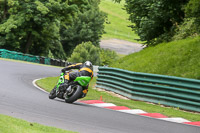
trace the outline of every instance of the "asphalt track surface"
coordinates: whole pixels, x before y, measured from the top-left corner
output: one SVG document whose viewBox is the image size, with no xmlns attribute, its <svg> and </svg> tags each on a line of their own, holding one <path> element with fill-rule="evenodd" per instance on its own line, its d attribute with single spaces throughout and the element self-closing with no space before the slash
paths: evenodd
<svg viewBox="0 0 200 133">
<path fill-rule="evenodd" d="M 51 126 L 68 130 L 75 131 L 82 133 L 199 133 L 200 129 L 199 127 L 176 123 L 169 122 L 137 115 L 129 114 L 124 113 L 102 108 L 100 108 L 76 102 L 73 104 L 68 104 L 63 101 L 58 99 L 52 100 L 48 99 L 48 94 L 40 90 L 33 86 L 32 81 L 36 79 L 45 77 L 58 76 L 61 68 L 38 65 L 16 62 L 1 60 L 0 58 L 0 114 L 3 114 L 26 120 L 30 122 L 34 122 L 49 126 Z"/>
<path fill-rule="evenodd" d="M 133 53 L 138 52 L 144 48 L 144 47 L 146 47 L 141 44 L 131 42 L 123 40 L 115 39 L 110 39 L 108 40 L 101 40 L 100 45 L 101 48 L 113 50 L 120 54 L 125 55 L 127 55 Z"/>
</svg>

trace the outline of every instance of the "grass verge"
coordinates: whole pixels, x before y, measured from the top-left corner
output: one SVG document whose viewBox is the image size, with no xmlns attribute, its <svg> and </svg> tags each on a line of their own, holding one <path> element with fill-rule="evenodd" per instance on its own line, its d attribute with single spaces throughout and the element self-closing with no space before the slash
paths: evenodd
<svg viewBox="0 0 200 133">
<path fill-rule="evenodd" d="M 89 89 L 89 91 L 86 97 L 81 100 L 99 100 L 101 96 L 103 100 L 103 101 L 108 103 L 112 103 L 117 105 L 120 106 L 124 106 L 128 107 L 132 109 L 141 109 L 147 112 L 152 113 L 160 113 L 165 115 L 169 117 L 181 117 L 191 121 L 200 121 L 200 113 L 185 112 L 185 111 L 170 107 L 162 107 L 161 105 L 157 105 L 140 101 L 129 100 L 122 99 L 113 95 L 112 95 L 105 91 L 98 91 L 97 89 L 93 89 L 95 88 L 96 78 L 93 78 L 93 79 L 90 84 Z M 37 81 L 36 84 L 42 88 L 49 92 L 55 85 L 57 81 L 58 77 L 49 77 Z"/>
<path fill-rule="evenodd" d="M 75 132 L 63 130 L 64 129 L 60 129 L 52 127 L 44 126 L 36 123 L 32 123 L 19 119 L 4 115 L 1 115 L 0 113 L 0 133 L 75 133 Z"/>
<path fill-rule="evenodd" d="M 149 47 L 144 49 L 139 52 L 131 54 L 122 58 L 110 65 L 112 67 L 114 67 L 132 71 L 139 72 L 150 73 L 166 75 L 181 77 L 187 78 L 200 79 L 200 51 L 200 37 L 195 37 L 197 38 L 190 38 L 182 40 L 165 43 L 160 44 L 154 47 Z"/>
<path fill-rule="evenodd" d="M 133 24 L 128 20 L 129 15 L 127 13 L 123 8 L 124 8 L 124 4 L 125 4 L 124 0 L 120 3 L 116 3 L 111 0 L 101 0 L 101 2 L 99 6 L 101 11 L 105 12 L 108 16 L 107 20 L 104 25 L 105 25 L 105 34 L 103 34 L 103 38 L 104 40 L 107 39 L 115 38 L 123 40 L 125 40 L 133 42 L 139 42 L 134 39 L 139 39 L 138 35 L 129 27 L 128 26 Z"/>
</svg>

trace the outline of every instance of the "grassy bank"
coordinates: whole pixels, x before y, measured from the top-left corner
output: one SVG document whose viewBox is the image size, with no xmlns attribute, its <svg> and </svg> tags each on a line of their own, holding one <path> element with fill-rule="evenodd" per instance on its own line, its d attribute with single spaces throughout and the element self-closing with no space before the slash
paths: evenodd
<svg viewBox="0 0 200 133">
<path fill-rule="evenodd" d="M 101 0 L 100 6 L 100 10 L 108 14 L 108 18 L 105 24 L 105 29 L 106 33 L 103 35 L 103 39 L 107 39 L 114 38 L 125 40 L 133 42 L 138 42 L 134 39 L 138 39 L 138 37 L 130 27 L 127 26 L 131 25 L 131 23 L 128 19 L 128 15 L 124 9 L 123 11 L 124 6 L 123 6 L 125 2 L 124 1 L 124 0 L 119 4 L 120 3 L 116 3 L 111 0 Z"/>
<path fill-rule="evenodd" d="M 80 100 L 99 100 L 101 96 L 104 102 L 111 103 L 113 103 L 119 106 L 124 106 L 128 107 L 132 109 L 141 109 L 147 112 L 152 113 L 161 113 L 169 117 L 181 117 L 191 121 L 200 121 L 200 115 L 199 113 L 197 114 L 189 112 L 187 112 L 177 109 L 178 108 L 163 107 L 159 105 L 152 104 L 140 101 L 136 101 L 127 99 L 122 99 L 118 97 L 117 96 L 104 91 L 98 91 L 97 89 L 93 89 L 95 88 L 96 78 L 94 78 L 90 84 L 89 89 L 87 96 L 83 99 Z M 49 92 L 55 85 L 57 81 L 58 77 L 48 77 L 50 78 L 45 78 L 40 80 L 35 83 Z"/>
<path fill-rule="evenodd" d="M 112 64 L 111 66 L 114 67 L 138 72 L 153 73 L 158 74 L 175 76 L 189 78 L 200 79 L 200 37 L 195 37 L 197 38 L 190 38 L 183 40 L 175 41 L 168 43 L 163 43 L 158 45 L 154 47 L 145 48 L 145 49 L 137 53 L 131 54 L 122 58 L 118 61 Z"/>
<path fill-rule="evenodd" d="M 35 123 L 32 123 L 22 120 L 8 116 L 2 115 L 0 113 L 0 133 L 76 133 L 74 132 L 68 131 L 56 128 L 45 126 Z"/>
</svg>

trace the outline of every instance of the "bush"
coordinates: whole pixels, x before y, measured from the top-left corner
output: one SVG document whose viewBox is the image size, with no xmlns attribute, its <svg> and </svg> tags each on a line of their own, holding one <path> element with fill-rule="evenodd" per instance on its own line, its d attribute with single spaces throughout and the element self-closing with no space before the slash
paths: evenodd
<svg viewBox="0 0 200 133">
<path fill-rule="evenodd" d="M 186 19 L 185 19 L 183 23 L 177 27 L 176 32 L 172 39 L 173 40 L 177 40 L 184 39 L 188 37 L 198 36 L 196 35 L 198 35 L 197 28 L 198 30 L 197 26 L 198 27 L 195 22 L 195 18 L 188 18 Z"/>
<path fill-rule="evenodd" d="M 82 63 L 88 60 L 92 62 L 95 65 L 99 65 L 103 66 L 105 65 L 109 65 L 119 59 L 119 57 L 116 52 L 108 49 L 104 49 L 97 47 L 96 47 L 90 42 L 85 42 L 78 45 L 77 45 L 68 61 L 71 62 L 75 63 L 82 62 Z"/>
<path fill-rule="evenodd" d="M 187 17 L 194 17 L 198 19 L 200 19 L 199 12 L 200 14 L 200 3 L 199 5 L 200 1 L 200 0 L 190 0 L 185 7 L 185 12 Z"/>
<path fill-rule="evenodd" d="M 73 52 L 71 56 L 68 60 L 70 62 L 79 63 L 77 62 L 82 62 L 82 63 L 88 60 L 92 62 L 95 65 L 99 65 L 100 63 L 99 48 L 94 46 L 91 42 L 84 42 L 82 43 L 77 46 L 76 47 Z"/>
<path fill-rule="evenodd" d="M 100 52 L 101 65 L 103 66 L 106 65 L 111 65 L 109 64 L 113 63 L 119 58 L 116 52 L 108 49 L 101 49 Z"/>
<path fill-rule="evenodd" d="M 198 36 L 200 32 L 199 27 L 200 29 L 200 19 L 199 15 L 200 11 L 200 0 L 190 0 L 184 7 L 185 16 L 184 21 L 181 25 L 177 25 L 179 26 L 177 27 L 176 32 L 173 38 L 171 39 L 176 40 L 184 39 L 188 37 Z"/>
</svg>

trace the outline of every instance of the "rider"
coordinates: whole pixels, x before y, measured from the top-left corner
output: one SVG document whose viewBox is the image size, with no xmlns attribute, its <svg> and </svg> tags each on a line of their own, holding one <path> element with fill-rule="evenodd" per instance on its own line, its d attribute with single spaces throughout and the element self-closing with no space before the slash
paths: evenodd
<svg viewBox="0 0 200 133">
<path fill-rule="evenodd" d="M 84 62 L 86 63 L 77 63 L 70 65 L 66 67 L 61 70 L 64 74 L 66 70 L 67 71 L 73 69 L 79 69 L 79 71 L 77 72 L 71 72 L 66 74 L 64 78 L 65 78 L 65 83 L 69 83 L 71 81 L 75 80 L 77 76 L 78 77 L 83 76 L 87 76 L 91 77 L 92 80 L 93 76 L 93 66 L 91 62 L 89 61 Z M 85 94 L 86 95 L 88 91 L 88 86 L 87 86 Z"/>
</svg>

